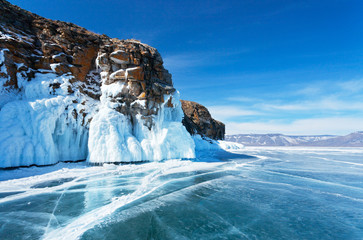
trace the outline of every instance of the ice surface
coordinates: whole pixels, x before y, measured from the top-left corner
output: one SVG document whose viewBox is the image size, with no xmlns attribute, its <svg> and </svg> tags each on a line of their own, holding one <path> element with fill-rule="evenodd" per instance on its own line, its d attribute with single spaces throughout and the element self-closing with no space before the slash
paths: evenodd
<svg viewBox="0 0 363 240">
<path fill-rule="evenodd" d="M 193 137 L 196 147 L 196 151 L 203 152 L 216 151 L 225 150 L 229 151 L 230 150 L 240 150 L 244 148 L 244 146 L 243 145 L 238 143 L 221 140 L 215 140 L 205 137 L 201 137 L 201 136 L 197 134 L 193 136 Z"/>
<path fill-rule="evenodd" d="M 53 166 L 24 168 L 9 170 L 0 170 L 0 234 L 1 240 L 32 239 L 85 239 L 89 240 L 98 239 L 283 239 L 360 239 L 363 233 L 363 192 L 361 184 L 363 148 L 251 148 L 247 147 L 240 151 L 258 157 L 252 158 L 223 158 L 223 161 L 210 162 L 208 157 L 197 161 L 183 160 L 172 160 L 139 164 L 89 166 L 85 163 L 61 163 Z"/>
<path fill-rule="evenodd" d="M 240 144 L 241 143 L 232 142 L 228 141 L 218 140 L 218 143 L 221 148 L 225 150 L 240 150 L 244 149 L 244 145 Z"/>
</svg>

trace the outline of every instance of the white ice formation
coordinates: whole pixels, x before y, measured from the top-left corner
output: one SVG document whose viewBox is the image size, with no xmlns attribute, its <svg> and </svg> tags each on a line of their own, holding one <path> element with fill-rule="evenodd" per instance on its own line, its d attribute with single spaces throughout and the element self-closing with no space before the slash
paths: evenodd
<svg viewBox="0 0 363 240">
<path fill-rule="evenodd" d="M 95 115 L 90 125 L 89 151 L 88 161 L 95 163 L 114 162 L 133 162 L 147 160 L 158 160 L 180 158 L 195 158 L 194 142 L 190 135 L 182 124 L 183 113 L 179 99 L 179 94 L 177 91 L 172 94 L 163 96 L 164 102 L 160 105 L 156 115 L 153 118 L 153 125 L 150 130 L 146 125 L 142 115 L 138 113 L 131 122 L 129 117 L 115 110 L 118 105 L 111 101 L 116 96 L 122 92 L 130 90 L 128 83 L 119 81 L 108 85 L 104 83 L 108 80 L 106 71 L 101 73 L 103 83 L 101 89 L 100 109 Z M 146 108 L 146 100 L 135 100 L 131 105 L 136 104 L 141 108 Z M 173 106 L 174 107 L 166 107 L 167 102 Z M 116 70 L 111 76 L 120 71 Z"/>
<path fill-rule="evenodd" d="M 8 50 L 4 49 L 0 51 L 0 85 L 0 168 L 9 167 L 53 164 L 60 161 L 74 161 L 87 159 L 91 163 L 146 161 L 179 158 L 195 158 L 195 148 L 194 141 L 181 123 L 183 113 L 181 108 L 177 91 L 164 97 L 164 103 L 160 104 L 159 110 L 153 118 L 153 126 L 149 129 L 145 124 L 141 114 L 136 115 L 132 122 L 129 117 L 115 110 L 108 96 L 120 94 L 125 83 L 117 82 L 107 85 L 102 85 L 100 90 L 95 85 L 92 91 L 101 93 L 101 101 L 95 100 L 80 91 L 76 83 L 71 83 L 72 75 L 68 73 L 58 76 L 51 70 L 36 73 L 30 82 L 22 74 L 18 72 L 18 89 L 16 90 L 3 86 L 9 79 L 4 63 L 5 59 L 4 52 Z M 142 105 L 144 100 L 136 100 L 137 104 Z M 171 103 L 173 107 L 165 107 L 167 103 Z"/>
</svg>

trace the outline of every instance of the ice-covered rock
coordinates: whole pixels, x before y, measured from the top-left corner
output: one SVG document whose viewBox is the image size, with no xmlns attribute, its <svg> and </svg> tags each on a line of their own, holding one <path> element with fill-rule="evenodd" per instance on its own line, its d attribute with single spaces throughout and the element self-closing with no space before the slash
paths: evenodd
<svg viewBox="0 0 363 240">
<path fill-rule="evenodd" d="M 153 117 L 153 126 L 149 128 L 141 114 L 136 114 L 131 122 L 128 115 L 123 114 L 107 106 L 107 102 L 102 102 L 100 110 L 94 117 L 90 125 L 89 152 L 88 160 L 93 163 L 114 162 L 132 162 L 146 160 L 157 160 L 179 158 L 195 158 L 194 143 L 190 135 L 181 123 L 182 117 L 182 111 L 176 93 L 168 97 L 174 99 L 174 107 L 172 108 L 165 106 L 169 100 L 162 104 L 159 109 L 157 115 Z"/>
<path fill-rule="evenodd" d="M 43 74 L 37 73 L 32 81 L 18 81 L 20 88 L 16 99 L 10 101 L 3 106 L 0 111 L 0 167 L 26 166 L 35 164 L 38 165 L 46 165 L 55 163 L 59 161 L 81 160 L 87 157 L 88 150 L 87 146 L 88 142 L 88 129 L 87 124 L 98 105 L 87 96 L 83 96 L 79 91 L 75 92 L 71 95 L 68 94 L 68 89 L 70 76 L 57 76 L 52 73 L 47 73 Z M 54 93 L 51 91 L 54 84 L 59 86 Z M 76 104 L 80 101 L 85 102 L 88 98 L 87 104 Z M 81 112 L 85 115 L 78 115 L 77 112 Z"/>
<path fill-rule="evenodd" d="M 163 66 L 163 61 L 157 50 L 136 40 L 126 40 L 112 39 L 104 35 L 98 35 L 73 24 L 46 19 L 21 9 L 4 0 L 0 0 L 0 158 L 0 167 L 8 167 L 51 164 L 61 161 L 73 161 L 86 159 L 94 163 L 142 161 L 176 158 L 195 158 L 195 142 L 182 124 L 183 113 L 179 99 L 179 93 L 174 89 L 170 74 Z"/>
</svg>

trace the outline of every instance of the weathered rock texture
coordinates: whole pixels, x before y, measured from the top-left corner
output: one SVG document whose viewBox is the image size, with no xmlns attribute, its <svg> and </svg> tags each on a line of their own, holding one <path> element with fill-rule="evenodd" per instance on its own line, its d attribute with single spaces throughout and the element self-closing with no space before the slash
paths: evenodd
<svg viewBox="0 0 363 240">
<path fill-rule="evenodd" d="M 195 102 L 189 101 L 181 100 L 182 104 L 182 108 L 184 112 L 183 124 L 191 134 L 198 134 L 212 139 L 219 140 L 223 140 L 225 133 L 225 126 L 223 123 L 212 118 L 207 108 L 202 105 Z"/>
<path fill-rule="evenodd" d="M 111 102 L 117 103 L 115 110 L 125 115 L 133 117 L 140 113 L 143 117 L 146 125 L 151 129 L 153 122 L 152 117 L 158 113 L 160 104 L 165 102 L 164 96 L 172 94 L 175 90 L 172 83 L 171 76 L 163 66 L 163 62 L 161 57 L 157 50 L 147 45 L 134 40 L 124 40 L 112 39 L 107 44 L 100 47 L 97 60 L 97 64 L 102 71 L 101 75 L 102 81 L 105 85 L 109 85 L 118 82 L 124 83 L 121 92 L 115 96 L 107 96 Z M 173 108 L 172 99 L 165 105 Z M 146 104 L 142 102 L 136 100 L 144 100 Z"/>
<path fill-rule="evenodd" d="M 95 100 L 99 100 L 101 95 L 100 88 L 102 84 L 108 85 L 119 81 L 126 83 L 121 93 L 109 100 L 115 103 L 114 108 L 125 115 L 134 116 L 141 113 L 145 118 L 145 123 L 151 128 L 153 115 L 157 114 L 159 104 L 164 102 L 164 94 L 169 94 L 175 91 L 172 83 L 171 76 L 163 66 L 163 60 L 156 49 L 135 40 L 125 40 L 113 39 L 103 35 L 96 34 L 71 23 L 50 20 L 24 10 L 5 1 L 0 0 L 0 48 L 5 49 L 4 54 L 5 59 L 4 64 L 8 75 L 3 74 L 7 79 L 4 86 L 15 90 L 20 89 L 19 78 L 26 78 L 29 82 L 38 73 L 54 72 L 60 75 L 67 74 L 72 76 L 68 90 L 71 95 L 77 90 Z M 86 109 L 81 113 L 76 111 L 73 116 L 82 118 L 86 114 Z M 102 81 L 99 80 L 100 72 L 96 67 L 97 62 L 102 74 Z M 147 104 L 139 104 L 134 100 L 145 100 Z M 55 84 L 50 87 L 54 90 L 61 86 Z M 172 107 L 171 101 L 167 106 Z"/>
<path fill-rule="evenodd" d="M 157 50 L 136 40 L 121 40 L 94 33 L 71 23 L 50 20 L 24 10 L 4 0 L 0 0 L 0 167 L 9 167 L 36 164 L 41 165 L 55 163 L 59 161 L 87 159 L 91 162 L 110 162 L 156 160 L 174 158 L 191 158 L 195 157 L 193 140 L 181 123 L 183 114 L 178 92 L 174 89 L 170 73 L 163 67 L 163 61 Z M 224 135 L 224 125 L 212 119 L 205 108 L 194 103 L 185 107 L 186 117 L 183 122 L 190 133 L 196 133 L 215 139 L 222 139 Z"/>
</svg>

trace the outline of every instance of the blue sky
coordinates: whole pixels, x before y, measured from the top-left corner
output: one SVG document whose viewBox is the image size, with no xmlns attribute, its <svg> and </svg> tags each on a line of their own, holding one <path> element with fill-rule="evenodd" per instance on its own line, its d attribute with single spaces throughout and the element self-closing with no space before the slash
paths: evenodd
<svg viewBox="0 0 363 240">
<path fill-rule="evenodd" d="M 215 118 L 225 122 L 228 134 L 245 133 L 326 134 L 346 134 L 363 129 L 363 1 L 358 0 L 300 1 L 246 0 L 232 1 L 218 1 L 214 0 L 202 1 L 137 1 L 92 0 L 84 1 L 54 0 L 35 0 L 29 1 L 9 0 L 14 4 L 48 18 L 72 22 L 95 32 L 122 39 L 136 38 L 158 49 L 164 59 L 166 68 L 172 73 L 174 84 L 181 93 L 181 98 L 198 102 L 208 107 Z"/>
</svg>

